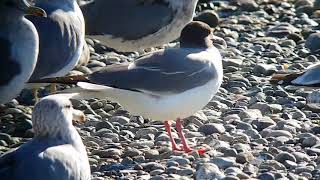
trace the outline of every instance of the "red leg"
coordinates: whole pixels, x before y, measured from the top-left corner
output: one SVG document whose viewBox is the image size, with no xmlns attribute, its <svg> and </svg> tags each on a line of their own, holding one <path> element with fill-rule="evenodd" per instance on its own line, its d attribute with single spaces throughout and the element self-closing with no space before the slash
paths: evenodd
<svg viewBox="0 0 320 180">
<path fill-rule="evenodd" d="M 178 132 L 181 139 L 182 145 L 183 143 L 183 148 L 186 153 L 192 152 L 194 149 L 191 148 L 188 144 L 185 137 L 183 132 L 183 128 L 182 123 L 180 118 L 178 118 L 176 122 L 176 127 Z M 200 149 L 196 151 L 201 155 L 203 155 L 204 154 L 206 150 L 204 149 Z"/>
<path fill-rule="evenodd" d="M 169 136 L 172 147 L 172 150 L 175 151 L 181 151 L 182 149 L 178 147 L 172 135 L 171 128 L 171 123 L 168 121 L 166 121 L 164 122 L 165 128 Z"/>
<path fill-rule="evenodd" d="M 181 139 L 181 140 L 183 147 L 184 151 L 187 153 L 191 152 L 193 151 L 192 147 L 191 149 L 187 142 L 184 135 L 183 130 L 182 122 L 181 121 L 179 117 L 176 122 L 176 128 L 178 132 Z"/>
</svg>

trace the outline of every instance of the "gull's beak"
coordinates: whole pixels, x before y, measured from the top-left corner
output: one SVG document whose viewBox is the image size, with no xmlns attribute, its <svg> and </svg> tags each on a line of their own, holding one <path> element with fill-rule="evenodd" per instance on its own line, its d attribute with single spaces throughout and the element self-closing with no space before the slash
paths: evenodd
<svg viewBox="0 0 320 180">
<path fill-rule="evenodd" d="M 73 113 L 72 111 L 73 115 L 73 121 L 76 122 L 84 123 L 86 120 L 86 118 L 83 112 L 79 110 L 73 109 Z"/>
<path fill-rule="evenodd" d="M 32 15 L 36 16 L 47 17 L 47 16 L 46 12 L 42 9 L 38 7 L 32 6 L 27 0 L 23 0 L 22 3 L 20 3 L 18 4 L 19 8 L 23 10 L 24 11 L 26 15 Z"/>
<path fill-rule="evenodd" d="M 42 9 L 38 7 L 32 6 L 31 6 L 27 8 L 25 12 L 27 14 L 25 15 L 30 15 L 43 17 L 47 17 L 47 16 L 46 12 Z"/>
</svg>

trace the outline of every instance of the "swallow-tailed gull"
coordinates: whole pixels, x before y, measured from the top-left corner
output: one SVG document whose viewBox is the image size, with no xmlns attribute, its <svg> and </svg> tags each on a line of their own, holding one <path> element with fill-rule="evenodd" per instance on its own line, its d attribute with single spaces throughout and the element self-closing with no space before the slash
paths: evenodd
<svg viewBox="0 0 320 180">
<path fill-rule="evenodd" d="M 24 0 L 0 0 L 0 57 L 1 61 L 0 66 L 0 104 L 5 103 L 18 96 L 21 91 L 33 72 L 37 59 L 39 42 L 37 32 L 33 24 L 24 17 L 25 13 L 45 16 L 45 12 L 39 8 L 32 7 L 29 3 Z"/>
<path fill-rule="evenodd" d="M 35 25 L 39 35 L 39 54 L 36 66 L 30 80 L 60 76 L 64 76 L 75 67 L 80 58 L 83 51 L 84 43 L 85 27 L 82 13 L 76 1 L 77 0 L 36 0 L 35 5 L 42 8 L 47 12 L 48 16 L 47 18 L 37 17 L 32 16 L 27 18 Z M 32 84 L 31 87 L 35 87 Z"/>
<path fill-rule="evenodd" d="M 119 51 L 125 52 L 141 50 L 151 47 L 159 46 L 177 39 L 183 27 L 192 20 L 196 6 L 198 0 L 93 0 L 89 1 L 81 1 L 80 3 L 86 23 L 86 34 L 93 38 L 100 40 L 102 44 Z"/>
<path fill-rule="evenodd" d="M 169 135 L 172 145 L 173 150 L 179 150 L 172 136 L 170 126 L 170 120 L 176 120 L 176 126 L 183 145 L 183 149 L 186 153 L 192 151 L 187 143 L 183 133 L 181 119 L 188 117 L 195 113 L 206 105 L 218 90 L 222 82 L 223 76 L 222 59 L 220 53 L 212 44 L 212 33 L 210 28 L 207 24 L 200 22 L 191 22 L 182 30 L 180 38 L 180 48 L 173 48 L 155 52 L 144 56 L 129 64 L 121 64 L 111 65 L 89 75 L 60 78 L 46 79 L 42 82 L 77 83 L 79 87 L 65 91 L 76 92 L 80 94 L 76 98 L 88 98 L 92 97 L 101 98 L 106 98 L 120 103 L 126 109 L 134 115 L 140 115 L 153 120 L 164 121 L 166 129 Z"/>
<path fill-rule="evenodd" d="M 273 75 L 271 79 L 271 82 L 275 84 L 292 85 L 301 86 L 316 87 L 320 85 L 320 64 L 310 65 L 305 71 L 300 72 L 284 73 L 278 73 Z"/>
<path fill-rule="evenodd" d="M 77 131 L 72 124 L 72 120 L 84 121 L 85 117 L 81 111 L 74 110 L 70 101 L 65 95 L 58 94 L 56 95 L 47 96 L 37 103 L 34 109 L 32 117 L 33 128 L 35 134 L 34 138 L 17 149 L 7 153 L 0 157 L 0 174 L 1 180 L 73 180 L 90 180 L 90 167 L 85 147 Z"/>
<path fill-rule="evenodd" d="M 306 97 L 306 106 L 313 110 L 319 111 L 320 109 L 320 93 L 319 89 L 320 85 L 320 63 L 309 66 L 306 70 L 299 72 L 293 72 L 289 73 L 283 72 L 279 72 L 273 75 L 270 81 L 272 84 L 281 85 L 290 85 L 294 86 L 303 87 L 303 89 L 310 92 Z"/>
</svg>

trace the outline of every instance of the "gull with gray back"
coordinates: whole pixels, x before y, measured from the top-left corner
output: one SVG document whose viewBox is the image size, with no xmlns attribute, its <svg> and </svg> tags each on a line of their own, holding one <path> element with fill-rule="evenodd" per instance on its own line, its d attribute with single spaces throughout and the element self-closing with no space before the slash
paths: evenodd
<svg viewBox="0 0 320 180">
<path fill-rule="evenodd" d="M 220 53 L 213 45 L 212 39 L 213 37 L 211 29 L 207 24 L 200 22 L 192 22 L 185 26 L 181 33 L 180 40 L 180 48 L 173 48 L 155 52 L 144 56 L 131 63 L 108 66 L 98 71 L 88 75 L 47 79 L 38 82 L 70 83 L 77 84 L 79 87 L 68 89 L 64 92 L 75 92 L 80 93 L 72 98 L 84 99 L 93 97 L 100 98 L 106 98 L 120 103 L 126 109 L 134 115 L 140 115 L 153 120 L 163 121 L 170 138 L 173 150 L 183 150 L 187 152 L 193 151 L 187 143 L 182 130 L 182 124 L 181 119 L 188 117 L 195 113 L 206 105 L 218 90 L 222 82 L 223 77 L 222 60 Z M 170 120 L 176 120 L 176 126 L 184 148 L 180 149 L 176 144 L 172 136 L 170 126 Z"/>
<path fill-rule="evenodd" d="M 41 9 L 30 6 L 30 4 L 24 0 L 1 0 L 0 3 L 0 64 L 0 104 L 6 103 L 19 95 L 32 73 L 35 67 L 37 61 L 39 40 L 37 32 L 33 24 L 23 16 L 27 13 L 31 13 L 34 15 L 40 15 L 45 16 L 45 12 Z"/>
<path fill-rule="evenodd" d="M 36 0 L 35 5 L 42 8 L 47 12 L 48 16 L 47 18 L 29 16 L 28 18 L 35 26 L 39 34 L 39 38 L 40 44 L 38 60 L 34 71 L 30 79 L 31 80 L 60 76 L 64 76 L 76 66 L 82 54 L 85 41 L 84 37 L 85 33 L 84 19 L 76 0 Z"/>
<path fill-rule="evenodd" d="M 90 1 L 80 1 L 81 9 L 83 12 L 86 23 L 86 34 L 91 37 L 100 40 L 102 44 L 119 51 L 125 52 L 141 50 L 151 47 L 159 46 L 177 39 L 183 27 L 192 20 L 196 5 L 198 0 L 92 0 Z"/>
</svg>

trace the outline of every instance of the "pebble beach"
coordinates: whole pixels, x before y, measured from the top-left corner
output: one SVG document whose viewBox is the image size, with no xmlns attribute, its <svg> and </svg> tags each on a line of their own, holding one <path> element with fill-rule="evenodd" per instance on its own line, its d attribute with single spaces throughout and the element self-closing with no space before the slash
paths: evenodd
<svg viewBox="0 0 320 180">
<path fill-rule="evenodd" d="M 272 85 L 269 80 L 274 72 L 297 72 L 305 70 L 308 66 L 319 63 L 320 41 L 320 1 L 304 0 L 236 0 L 222 1 L 200 0 L 196 9 L 195 20 L 204 21 L 214 28 L 215 39 L 214 44 L 223 56 L 224 81 L 217 94 L 204 109 L 184 120 L 185 134 L 192 147 L 206 149 L 205 154 L 177 152 L 171 152 L 169 139 L 162 122 L 155 121 L 132 115 L 118 104 L 104 99 L 72 100 L 74 108 L 83 111 L 86 116 L 86 123 L 75 125 L 87 149 L 93 180 L 115 179 L 120 180 L 134 180 L 195 179 L 199 180 L 220 179 L 226 180 L 255 179 L 271 180 L 276 179 L 304 180 L 311 179 L 320 179 L 320 108 L 308 106 L 306 99 L 311 89 L 292 86 Z M 30 91 L 26 90 L 15 100 L 0 106 L 0 155 L 24 143 L 33 137 L 31 117 L 34 100 Z M 119 53 L 102 45 L 97 40 L 86 38 L 90 54 L 90 62 L 86 65 L 80 65 L 68 74 L 73 75 L 88 74 L 108 65 L 134 61 L 138 56 L 164 48 L 178 47 L 179 43 L 173 42 L 162 47 L 150 48 L 142 52 Z M 48 95 L 48 90 L 43 88 L 39 95 Z M 177 142 L 181 141 L 173 127 Z M 60 90 L 69 86 L 58 86 Z"/>
</svg>

